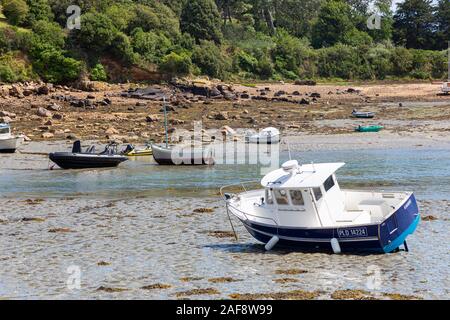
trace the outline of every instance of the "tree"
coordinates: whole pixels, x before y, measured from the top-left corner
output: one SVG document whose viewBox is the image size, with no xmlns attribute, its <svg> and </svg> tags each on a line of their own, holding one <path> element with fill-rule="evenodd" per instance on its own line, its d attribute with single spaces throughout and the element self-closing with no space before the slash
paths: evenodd
<svg viewBox="0 0 450 320">
<path fill-rule="evenodd" d="M 26 19 L 29 9 L 27 3 L 23 0 L 4 0 L 3 3 L 3 12 L 6 17 L 11 24 L 16 25 L 21 25 Z"/>
<path fill-rule="evenodd" d="M 436 18 L 438 25 L 437 38 L 436 47 L 439 49 L 448 49 L 448 43 L 450 40 L 450 1 L 446 0 L 440 0 L 438 6 L 436 14 Z"/>
<path fill-rule="evenodd" d="M 434 35 L 433 31 L 434 27 L 434 20 L 432 0 L 405 0 L 404 2 L 399 4 L 397 12 L 394 17 L 394 29 L 393 38 L 396 44 L 404 46 L 408 48 L 425 49 L 432 49 L 434 46 Z"/>
<path fill-rule="evenodd" d="M 183 8 L 181 15 L 181 30 L 190 34 L 195 38 L 198 43 L 202 40 L 208 40 L 213 41 L 216 43 L 221 43 L 222 39 L 222 34 L 220 29 L 221 21 L 219 12 L 217 7 L 213 0 L 192 0 L 187 2 Z"/>
<path fill-rule="evenodd" d="M 28 3 L 29 10 L 27 18 L 27 25 L 31 25 L 35 22 L 41 20 L 49 21 L 53 20 L 54 17 L 49 4 L 47 0 L 27 0 L 27 5 Z"/>
<path fill-rule="evenodd" d="M 78 46 L 94 54 L 101 54 L 112 45 L 112 43 L 116 38 L 118 31 L 113 24 L 109 17 L 103 14 L 95 12 L 89 12 L 81 16 L 81 20 L 82 28 L 79 30 L 72 30 L 71 34 L 71 38 L 73 45 Z"/>
<path fill-rule="evenodd" d="M 60 26 L 56 23 L 42 20 L 34 22 L 32 28 L 33 32 L 33 36 L 35 40 L 40 42 L 50 44 L 56 48 L 62 49 L 65 45 L 66 35 Z"/>
<path fill-rule="evenodd" d="M 346 3 L 340 0 L 328 0 L 321 6 L 316 24 L 313 27 L 312 41 L 315 48 L 331 46 L 339 42 L 343 42 L 346 34 L 350 33 L 355 28 L 352 20 L 351 7 Z"/>
<path fill-rule="evenodd" d="M 225 79 L 230 68 L 230 64 L 226 57 L 222 53 L 218 47 L 211 41 L 202 41 L 199 45 L 194 48 L 192 55 L 192 62 L 199 67 L 202 73 L 211 76 L 211 77 Z"/>
<path fill-rule="evenodd" d="M 311 37 L 312 28 L 314 19 L 316 19 L 321 5 L 324 1 L 322 0 L 304 0 L 300 1 L 296 0 L 279 0 L 275 14 L 275 21 L 277 26 L 289 31 L 292 34 L 298 37 Z"/>
<path fill-rule="evenodd" d="M 192 66 L 192 62 L 190 58 L 187 54 L 179 54 L 172 52 L 163 58 L 159 67 L 161 71 L 174 75 L 186 75 L 190 73 Z"/>
</svg>

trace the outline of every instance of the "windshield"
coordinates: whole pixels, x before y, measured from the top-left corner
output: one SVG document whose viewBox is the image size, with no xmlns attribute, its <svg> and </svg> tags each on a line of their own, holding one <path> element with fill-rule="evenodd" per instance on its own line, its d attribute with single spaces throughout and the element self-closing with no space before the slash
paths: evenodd
<svg viewBox="0 0 450 320">
<path fill-rule="evenodd" d="M 9 128 L 0 128 L 0 134 L 5 134 L 9 133 Z"/>
</svg>

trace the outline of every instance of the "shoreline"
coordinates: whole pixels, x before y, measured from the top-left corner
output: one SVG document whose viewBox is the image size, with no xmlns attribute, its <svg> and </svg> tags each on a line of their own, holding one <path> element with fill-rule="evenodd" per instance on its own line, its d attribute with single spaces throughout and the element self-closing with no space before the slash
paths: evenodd
<svg viewBox="0 0 450 320">
<path fill-rule="evenodd" d="M 5 120 L 11 122 L 14 132 L 23 133 L 34 141 L 51 141 L 73 139 L 108 141 L 113 140 L 131 143 L 141 143 L 149 140 L 162 141 L 164 137 L 164 126 L 161 97 L 174 88 L 177 93 L 169 100 L 169 130 L 181 129 L 191 131 L 195 121 L 201 121 L 204 130 L 228 126 L 232 128 L 261 129 L 272 125 L 286 133 L 295 132 L 340 134 L 351 133 L 355 127 L 361 124 L 385 125 L 387 132 L 419 132 L 440 133 L 450 131 L 450 96 L 438 96 L 440 85 L 425 83 L 391 84 L 364 84 L 351 87 L 344 85 L 329 85 L 303 86 L 291 84 L 259 84 L 254 87 L 210 82 L 199 85 L 191 85 L 189 92 L 164 85 L 153 85 L 146 88 L 133 84 L 121 85 L 97 84 L 98 88 L 90 93 L 66 87 L 47 85 L 48 94 L 38 94 L 25 85 L 3 86 L 3 91 L 11 93 L 0 95 L 0 121 Z M 376 112 L 376 117 L 371 120 L 352 119 L 351 114 L 353 109 Z M 128 93 L 130 89 L 141 88 L 141 93 Z M 218 95 L 209 98 L 203 94 L 207 91 Z M 145 92 L 152 93 L 145 97 Z"/>
</svg>

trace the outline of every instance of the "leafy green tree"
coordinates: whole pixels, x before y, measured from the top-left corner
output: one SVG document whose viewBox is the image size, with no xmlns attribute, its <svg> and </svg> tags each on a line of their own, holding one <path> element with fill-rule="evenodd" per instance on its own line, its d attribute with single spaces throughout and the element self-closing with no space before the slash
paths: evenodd
<svg viewBox="0 0 450 320">
<path fill-rule="evenodd" d="M 345 35 L 352 31 L 356 27 L 353 25 L 352 18 L 351 7 L 346 3 L 340 0 L 328 0 L 321 6 L 317 20 L 317 21 L 313 27 L 312 42 L 314 47 L 317 48 L 331 46 L 339 42 L 343 42 L 345 38 Z"/>
<path fill-rule="evenodd" d="M 136 28 L 141 28 L 146 32 L 150 31 L 162 33 L 169 37 L 176 37 L 180 34 L 179 21 L 175 14 L 166 6 L 158 2 L 151 2 L 154 4 L 150 6 L 139 4 L 135 6 L 134 13 L 134 17 L 130 22 L 128 30 L 131 31 Z"/>
<path fill-rule="evenodd" d="M 41 44 L 34 48 L 32 52 L 33 64 L 33 68 L 44 81 L 55 83 L 65 83 L 77 80 L 81 72 L 83 66 L 81 62 L 66 56 L 65 52 L 47 44 Z"/>
<path fill-rule="evenodd" d="M 46 43 L 60 49 L 64 48 L 66 39 L 66 35 L 60 26 L 56 23 L 43 20 L 35 22 L 32 26 L 34 41 L 38 41 L 42 43 Z"/>
<path fill-rule="evenodd" d="M 215 78 L 224 79 L 228 76 L 228 73 L 231 67 L 231 63 L 230 62 L 225 55 L 221 52 L 220 48 L 216 46 L 214 42 L 203 40 L 199 45 L 194 48 L 192 55 L 192 62 L 199 67 L 202 73 Z"/>
<path fill-rule="evenodd" d="M 3 13 L 11 24 L 16 25 L 20 25 L 24 23 L 27 17 L 29 10 L 27 3 L 23 0 L 3 0 Z"/>
<path fill-rule="evenodd" d="M 431 49 L 434 45 L 434 35 L 433 31 L 434 27 L 434 20 L 432 0 L 406 0 L 402 3 L 400 3 L 397 12 L 394 17 L 394 31 L 393 38 L 396 44 L 404 46 L 408 48 L 425 49 Z"/>
<path fill-rule="evenodd" d="M 53 13 L 51 9 L 50 5 L 47 0 L 27 0 L 27 5 L 28 3 L 29 10 L 27 18 L 27 23 L 28 25 L 32 25 L 37 21 L 43 20 L 48 21 L 52 21 L 54 17 Z"/>
<path fill-rule="evenodd" d="M 101 63 L 97 63 L 91 70 L 90 75 L 90 79 L 93 81 L 106 81 L 107 79 L 107 75 L 106 71 L 104 67 Z"/>
<path fill-rule="evenodd" d="M 437 41 L 436 45 L 437 49 L 448 49 L 448 43 L 450 40 L 450 1 L 446 0 L 440 0 L 438 6 L 436 14 L 436 18 L 438 26 L 437 37 Z"/>
<path fill-rule="evenodd" d="M 185 53 L 178 54 L 172 51 L 171 53 L 162 58 L 162 60 L 159 66 L 160 70 L 167 73 L 174 75 L 186 75 L 191 72 L 192 64 L 191 58 Z"/>
<path fill-rule="evenodd" d="M 169 38 L 162 34 L 158 34 L 154 32 L 145 32 L 140 28 L 138 28 L 133 31 L 132 38 L 132 44 L 134 51 L 142 56 L 146 60 L 153 63 L 159 63 L 163 57 L 167 54 L 172 47 L 172 43 Z"/>
<path fill-rule="evenodd" d="M 99 55 L 109 49 L 116 38 L 118 31 L 109 17 L 104 14 L 95 12 L 89 12 L 82 15 L 81 20 L 82 28 L 79 30 L 71 30 L 71 41 L 74 46 L 78 46 L 89 52 Z"/>
<path fill-rule="evenodd" d="M 289 31 L 293 35 L 297 37 L 311 37 L 312 29 L 314 21 L 317 17 L 320 7 L 325 0 L 304 0 L 300 1 L 296 0 L 279 0 L 277 3 L 277 9 L 275 13 L 275 20 L 277 26 Z"/>
<path fill-rule="evenodd" d="M 214 41 L 216 43 L 221 43 L 222 39 L 222 34 L 220 28 L 221 23 L 219 11 L 213 0 L 191 0 L 186 3 L 182 10 L 180 23 L 182 32 L 186 32 L 192 35 L 198 42 L 202 40 Z"/>
<path fill-rule="evenodd" d="M 131 21 L 136 18 L 136 13 L 134 10 L 130 10 L 129 5 L 118 3 L 109 7 L 105 10 L 105 14 L 110 18 L 116 28 L 121 31 L 126 31 L 129 27 Z"/>
</svg>

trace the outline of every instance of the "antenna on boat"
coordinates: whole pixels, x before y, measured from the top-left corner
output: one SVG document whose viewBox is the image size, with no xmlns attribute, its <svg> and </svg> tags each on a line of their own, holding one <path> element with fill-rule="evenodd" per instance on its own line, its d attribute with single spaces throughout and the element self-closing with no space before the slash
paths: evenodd
<svg viewBox="0 0 450 320">
<path fill-rule="evenodd" d="M 291 152 L 290 145 L 289 141 L 286 141 L 287 147 L 288 147 L 289 159 L 291 162 L 292 158 Z"/>
<path fill-rule="evenodd" d="M 166 101 L 166 97 L 165 94 L 163 98 L 164 112 L 164 120 L 165 136 L 165 140 L 166 150 L 168 147 L 168 136 L 167 119 L 167 110 Z"/>
</svg>

